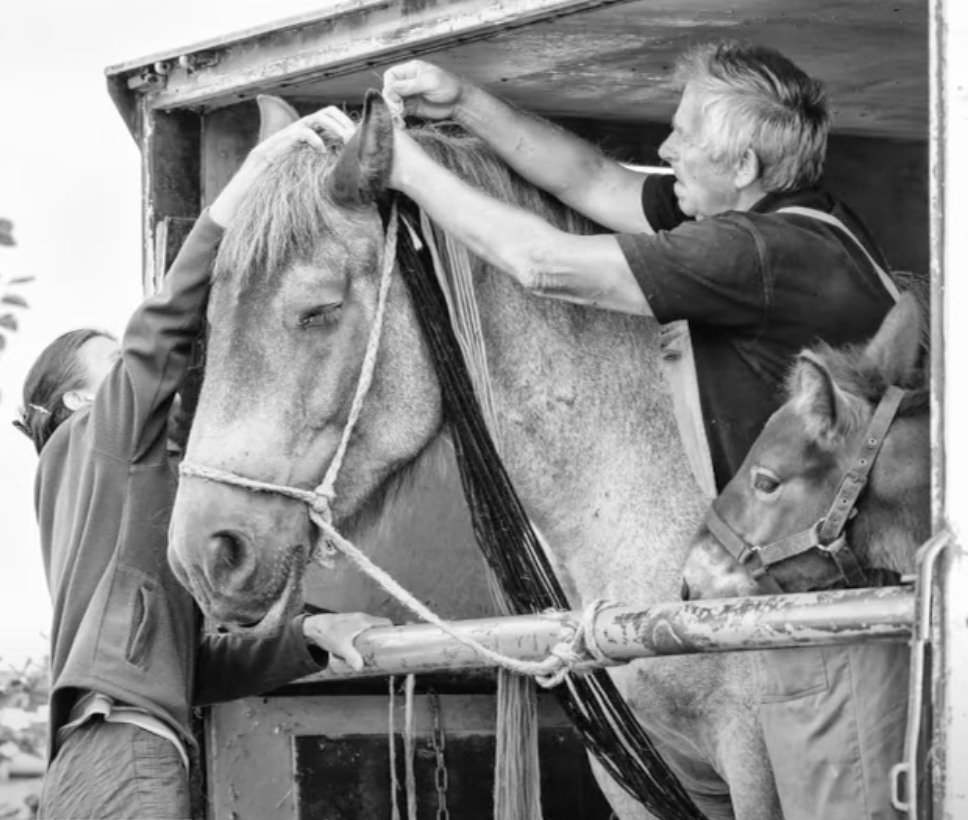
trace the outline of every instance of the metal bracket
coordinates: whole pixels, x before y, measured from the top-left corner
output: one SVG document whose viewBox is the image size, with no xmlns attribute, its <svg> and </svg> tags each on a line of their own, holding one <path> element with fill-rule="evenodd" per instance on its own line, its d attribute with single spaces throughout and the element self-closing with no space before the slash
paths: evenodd
<svg viewBox="0 0 968 820">
<path fill-rule="evenodd" d="M 178 67 L 184 69 L 189 76 L 202 69 L 211 67 L 218 64 L 220 57 L 218 53 L 214 51 L 200 51 L 182 55 L 177 58 L 177 63 Z"/>
<path fill-rule="evenodd" d="M 128 88 L 134 91 L 145 93 L 159 90 L 165 88 L 167 81 L 167 72 L 158 72 L 157 67 L 163 64 L 156 63 L 149 67 L 144 67 L 139 73 L 128 78 L 127 83 Z"/>
</svg>

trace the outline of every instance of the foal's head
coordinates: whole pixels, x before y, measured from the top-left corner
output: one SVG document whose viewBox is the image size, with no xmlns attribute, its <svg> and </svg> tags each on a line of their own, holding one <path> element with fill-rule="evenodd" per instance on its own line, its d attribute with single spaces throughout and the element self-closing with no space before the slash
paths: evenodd
<svg viewBox="0 0 968 820">
<path fill-rule="evenodd" d="M 723 521 L 749 545 L 770 545 L 809 529 L 827 514 L 844 474 L 853 466 L 875 409 L 891 384 L 907 391 L 875 462 L 866 489 L 860 494 L 856 515 L 847 526 L 847 544 L 865 569 L 910 572 L 916 547 L 929 536 L 930 456 L 926 372 L 921 364 L 920 313 L 913 298 L 905 295 L 887 317 L 869 344 L 837 351 L 824 345 L 800 354 L 790 375 L 788 400 L 770 419 L 740 469 L 713 505 Z M 823 550 L 810 550 L 771 566 L 759 581 L 703 526 L 691 545 L 684 571 L 684 598 L 719 598 L 781 591 L 794 592 L 830 587 L 840 576 L 833 561 Z"/>
<path fill-rule="evenodd" d="M 381 207 L 392 158 L 392 120 L 381 99 L 370 99 L 360 128 L 345 148 L 330 144 L 328 157 L 302 144 L 272 166 L 255 185 L 224 238 L 218 258 L 210 300 L 205 379 L 186 452 L 186 460 L 264 482 L 311 490 L 322 480 L 345 427 L 376 310 L 385 241 Z M 182 478 L 171 522 L 169 556 L 175 572 L 211 617 L 223 623 L 275 625 L 301 601 L 300 582 L 313 538 L 305 504 L 287 498 L 190 477 Z M 414 460 L 441 426 L 439 389 L 405 287 L 396 276 L 391 291 L 372 385 L 335 487 L 334 517 L 337 523 L 353 513 L 402 464 Z M 298 115 L 293 111 L 277 125 L 281 128 Z"/>
</svg>

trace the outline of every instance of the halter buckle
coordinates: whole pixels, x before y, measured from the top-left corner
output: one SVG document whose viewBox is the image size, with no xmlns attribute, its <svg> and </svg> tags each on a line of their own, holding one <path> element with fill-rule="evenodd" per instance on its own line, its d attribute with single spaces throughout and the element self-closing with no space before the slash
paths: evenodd
<svg viewBox="0 0 968 820">
<path fill-rule="evenodd" d="M 737 559 L 749 572 L 752 578 L 756 581 L 768 572 L 768 566 L 762 559 L 760 546 L 746 544 Z"/>
</svg>

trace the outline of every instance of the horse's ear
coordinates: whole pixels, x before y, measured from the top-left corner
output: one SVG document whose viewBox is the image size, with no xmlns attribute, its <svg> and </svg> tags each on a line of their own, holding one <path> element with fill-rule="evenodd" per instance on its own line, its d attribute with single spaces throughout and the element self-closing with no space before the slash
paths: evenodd
<svg viewBox="0 0 968 820">
<path fill-rule="evenodd" d="M 914 296 L 906 292 L 899 299 L 895 306 L 884 319 L 877 333 L 865 348 L 864 357 L 883 377 L 888 384 L 905 385 L 915 373 L 921 357 L 922 321 L 921 310 Z"/>
<path fill-rule="evenodd" d="M 805 351 L 798 356 L 792 382 L 792 396 L 795 408 L 799 416 L 805 421 L 808 435 L 819 443 L 828 442 L 846 429 L 849 413 L 848 400 L 838 386 L 824 363 L 812 353 Z"/>
<path fill-rule="evenodd" d="M 329 177 L 329 186 L 334 202 L 345 207 L 354 207 L 373 203 L 386 188 L 393 163 L 393 125 L 390 110 L 383 98 L 378 92 L 370 90 L 366 95 L 362 122 L 342 152 Z"/>
<path fill-rule="evenodd" d="M 260 115 L 260 127 L 258 141 L 261 142 L 296 121 L 300 119 L 300 115 L 291 105 L 281 98 L 268 95 L 258 95 L 257 99 Z"/>
</svg>

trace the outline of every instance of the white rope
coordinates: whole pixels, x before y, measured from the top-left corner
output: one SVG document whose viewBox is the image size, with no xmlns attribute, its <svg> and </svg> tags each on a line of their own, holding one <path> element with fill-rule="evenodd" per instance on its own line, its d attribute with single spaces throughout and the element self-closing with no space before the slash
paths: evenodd
<svg viewBox="0 0 968 820">
<path fill-rule="evenodd" d="M 405 710 L 404 733 L 405 767 L 405 777 L 408 820 L 417 820 L 417 800 L 415 770 L 416 740 L 414 702 L 415 686 L 416 675 L 408 674 L 405 680 Z"/>
<path fill-rule="evenodd" d="M 399 782 L 397 773 L 396 752 L 395 705 L 395 677 L 391 675 L 388 679 L 389 683 L 388 718 L 389 727 L 388 738 L 389 765 L 390 771 L 391 815 L 391 820 L 400 820 L 400 815 L 398 799 Z"/>
<path fill-rule="evenodd" d="M 181 475 L 235 486 L 255 492 L 273 493 L 301 501 L 308 506 L 310 519 L 317 528 L 319 536 L 311 555 L 322 565 L 331 568 L 336 551 L 341 553 L 409 610 L 495 665 L 519 674 L 533 676 L 544 687 L 555 687 L 571 672 L 583 672 L 606 665 L 616 665 L 599 650 L 594 634 L 593 621 L 605 602 L 595 601 L 587 608 L 572 636 L 552 648 L 548 657 L 538 662 L 519 660 L 490 649 L 472 638 L 459 634 L 338 532 L 332 523 L 332 501 L 335 496 L 334 486 L 354 428 L 373 378 L 388 294 L 395 262 L 398 220 L 394 203 L 388 228 L 377 309 L 361 369 L 360 378 L 345 428 L 333 459 L 320 485 L 312 491 L 265 482 L 187 461 L 182 462 L 179 469 Z M 595 653 L 590 661 L 587 655 L 589 651 Z"/>
</svg>

